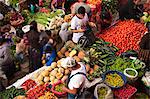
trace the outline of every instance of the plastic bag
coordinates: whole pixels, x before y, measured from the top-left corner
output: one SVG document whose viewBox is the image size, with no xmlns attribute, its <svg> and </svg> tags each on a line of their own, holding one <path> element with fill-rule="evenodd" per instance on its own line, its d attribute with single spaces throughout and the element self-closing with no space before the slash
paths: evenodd
<svg viewBox="0 0 150 99">
<path fill-rule="evenodd" d="M 111 89 L 112 88 L 110 88 L 106 85 L 102 83 L 103 84 L 99 84 L 95 87 L 94 94 L 95 98 L 98 99 L 99 99 L 98 94 L 98 89 L 103 87 L 107 89 L 107 93 L 104 98 L 105 99 L 113 99 L 113 93 Z"/>
</svg>

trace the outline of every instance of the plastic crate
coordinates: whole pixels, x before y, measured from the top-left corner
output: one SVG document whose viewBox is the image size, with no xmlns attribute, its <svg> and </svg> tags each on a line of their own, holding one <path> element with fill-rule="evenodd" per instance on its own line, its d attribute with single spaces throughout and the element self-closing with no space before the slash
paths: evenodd
<svg viewBox="0 0 150 99">
<path fill-rule="evenodd" d="M 116 98 L 117 99 L 128 99 L 138 90 L 136 88 L 131 86 L 132 85 L 126 84 L 125 86 L 119 89 L 117 89 L 113 90 L 114 95 Z"/>
</svg>

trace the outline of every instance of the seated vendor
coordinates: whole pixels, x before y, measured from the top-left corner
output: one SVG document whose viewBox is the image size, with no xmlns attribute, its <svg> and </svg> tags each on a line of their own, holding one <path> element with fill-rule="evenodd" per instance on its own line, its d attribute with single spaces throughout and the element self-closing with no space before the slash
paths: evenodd
<svg viewBox="0 0 150 99">
<path fill-rule="evenodd" d="M 150 71 L 150 22 L 148 22 L 146 26 L 147 26 L 148 30 L 148 34 L 147 32 L 142 38 L 139 44 L 140 48 L 139 53 L 139 58 L 144 62 L 145 62 L 146 65 L 149 69 Z"/>
</svg>

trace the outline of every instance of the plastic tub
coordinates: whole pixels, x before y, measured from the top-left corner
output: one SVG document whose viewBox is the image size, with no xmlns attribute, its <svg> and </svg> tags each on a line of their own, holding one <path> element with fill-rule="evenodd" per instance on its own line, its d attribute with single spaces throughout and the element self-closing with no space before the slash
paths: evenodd
<svg viewBox="0 0 150 99">
<path fill-rule="evenodd" d="M 126 68 L 124 71 L 124 75 L 127 77 L 129 82 L 132 81 L 133 81 L 137 80 L 138 74 L 138 73 L 135 69 L 131 68 Z M 129 71 L 129 70 L 134 72 L 135 74 L 136 75 L 131 75 L 126 72 Z"/>
<path fill-rule="evenodd" d="M 103 76 L 102 78 L 105 84 L 114 89 L 117 89 L 123 87 L 125 84 L 126 86 L 127 80 L 126 76 L 122 73 L 118 71 L 107 71 Z M 121 76 L 121 77 L 124 82 L 123 86 L 115 87 L 110 85 L 106 82 L 105 81 L 106 75 L 111 74 L 113 74 L 116 73 Z"/>
</svg>

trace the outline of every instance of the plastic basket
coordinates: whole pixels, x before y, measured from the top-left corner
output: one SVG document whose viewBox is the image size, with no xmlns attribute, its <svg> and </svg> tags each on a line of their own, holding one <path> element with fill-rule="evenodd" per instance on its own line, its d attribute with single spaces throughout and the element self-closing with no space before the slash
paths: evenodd
<svg viewBox="0 0 150 99">
<path fill-rule="evenodd" d="M 57 92 L 55 89 L 56 86 L 63 83 L 62 81 L 58 81 L 57 83 L 53 84 L 52 89 L 51 87 L 52 94 L 53 92 L 56 96 L 61 97 L 63 97 L 67 95 L 67 93 L 65 92 Z"/>
<path fill-rule="evenodd" d="M 107 74 L 111 74 L 118 73 L 116 74 L 120 75 L 124 82 L 124 85 L 122 86 L 117 87 L 111 86 L 108 84 L 106 83 L 108 82 L 103 82 L 110 87 L 114 89 L 117 89 L 122 87 L 127 83 L 127 79 L 125 75 L 122 73 L 118 71 L 107 71 L 102 77 L 103 81 L 105 81 L 106 76 Z"/>
<path fill-rule="evenodd" d="M 126 84 L 125 86 L 119 89 L 117 89 L 113 90 L 115 97 L 121 99 L 129 99 L 132 95 L 133 97 L 133 94 L 138 90 L 136 88 L 131 86 L 132 85 Z"/>
</svg>

